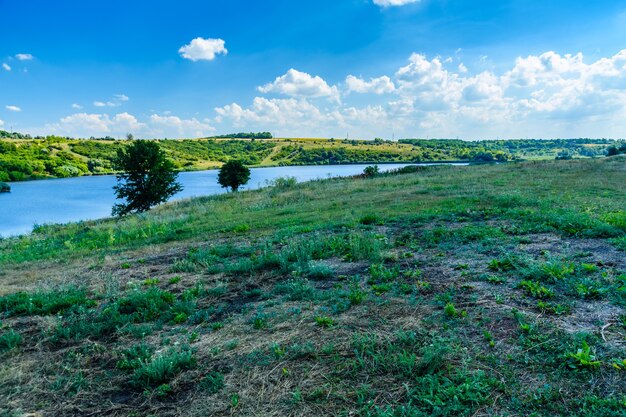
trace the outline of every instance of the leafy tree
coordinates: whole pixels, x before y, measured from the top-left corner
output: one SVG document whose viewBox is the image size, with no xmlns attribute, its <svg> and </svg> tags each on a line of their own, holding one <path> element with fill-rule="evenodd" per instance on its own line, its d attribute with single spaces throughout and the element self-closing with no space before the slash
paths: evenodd
<svg viewBox="0 0 626 417">
<path fill-rule="evenodd" d="M 132 133 L 128 133 L 126 136 L 126 139 L 130 141 L 134 140 L 134 137 Z"/>
<path fill-rule="evenodd" d="M 372 165 L 374 166 L 369 166 L 364 169 L 363 175 L 368 178 L 372 178 L 377 176 L 379 173 L 379 167 L 376 165 Z"/>
<path fill-rule="evenodd" d="M 114 161 L 115 168 L 124 172 L 117 176 L 118 183 L 114 188 L 118 199 L 126 199 L 125 203 L 114 205 L 112 212 L 115 217 L 135 212 L 143 212 L 158 204 L 165 202 L 173 195 L 182 190 L 181 184 L 176 181 L 177 175 L 173 168 L 173 163 L 167 159 L 165 153 L 155 141 L 137 140 L 126 148 L 118 149 L 117 157 Z"/>
<path fill-rule="evenodd" d="M 225 163 L 221 168 L 218 175 L 218 183 L 224 188 L 230 187 L 232 191 L 237 191 L 241 185 L 245 185 L 248 181 L 250 177 L 250 170 L 240 161 L 232 160 Z"/>
</svg>

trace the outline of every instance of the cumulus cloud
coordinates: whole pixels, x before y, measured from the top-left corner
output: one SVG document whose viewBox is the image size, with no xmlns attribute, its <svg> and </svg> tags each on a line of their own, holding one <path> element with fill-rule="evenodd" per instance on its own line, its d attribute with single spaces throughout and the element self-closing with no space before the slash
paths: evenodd
<svg viewBox="0 0 626 417">
<path fill-rule="evenodd" d="M 373 0 L 373 4 L 383 7 L 403 6 L 408 4 L 415 3 L 419 2 L 421 0 Z"/>
<path fill-rule="evenodd" d="M 362 105 L 343 104 L 338 100 L 322 106 L 314 103 L 313 98 L 338 96 L 336 89 L 321 78 L 292 69 L 271 83 L 258 88 L 261 93 L 275 93 L 291 96 L 287 99 L 256 97 L 248 107 L 233 103 L 216 109 L 218 122 L 249 129 L 260 127 L 271 130 L 276 126 L 289 135 L 300 133 L 306 136 L 321 134 L 325 132 L 350 131 L 356 134 L 382 136 L 394 129 L 400 135 L 414 137 L 426 136 L 480 138 L 533 136 L 538 137 L 594 136 L 623 137 L 626 125 L 626 49 L 612 56 L 587 63 L 582 53 L 564 55 L 553 52 L 517 58 L 507 70 L 498 72 L 491 70 L 474 73 L 456 58 L 444 60 L 415 53 L 391 75 L 368 79 L 349 75 L 342 87 L 346 93 L 375 93 L 380 97 L 354 98 Z"/>
<path fill-rule="evenodd" d="M 349 75 L 345 81 L 348 92 L 365 93 L 371 93 L 380 95 L 393 92 L 395 89 L 395 85 L 388 76 L 384 76 L 376 78 L 371 78 L 368 82 L 361 78 Z"/>
<path fill-rule="evenodd" d="M 4 121 L 2 120 L 0 120 L 0 126 L 1 128 L 4 124 Z"/>
<path fill-rule="evenodd" d="M 323 97 L 338 101 L 339 99 L 339 92 L 337 86 L 330 86 L 325 80 L 318 76 L 313 76 L 307 73 L 296 70 L 292 68 L 285 74 L 276 78 L 273 82 L 258 87 L 258 91 L 264 93 L 275 93 L 295 97 L 303 97 L 310 98 Z"/>
<path fill-rule="evenodd" d="M 7 63 L 3 63 L 2 66 L 3 69 L 7 71 L 11 71 L 12 68 Z"/>
<path fill-rule="evenodd" d="M 49 124 L 40 129 L 35 129 L 35 133 L 48 134 L 52 133 L 76 137 L 101 137 L 105 136 L 122 137 L 131 132 L 137 137 L 145 137 L 150 138 L 155 137 L 183 138 L 200 137 L 205 136 L 214 129 L 208 122 L 208 120 L 200 121 L 194 118 L 190 119 L 184 119 L 177 116 L 162 116 L 153 114 L 145 120 L 140 120 L 134 115 L 127 112 L 123 112 L 112 115 L 104 113 L 88 113 L 82 112 L 69 115 L 60 119 L 58 122 Z"/>
<path fill-rule="evenodd" d="M 70 106 L 74 109 L 82 109 L 82 106 L 79 104 L 78 104 L 75 103 Z"/>
<path fill-rule="evenodd" d="M 181 119 L 180 117 L 168 115 L 162 116 L 154 114 L 149 117 L 153 130 L 158 133 L 172 131 L 177 132 L 177 137 L 192 136 L 198 137 L 207 135 L 207 133 L 215 130 L 208 122 L 208 120 L 200 121 L 195 118 L 187 119 Z"/>
<path fill-rule="evenodd" d="M 188 44 L 181 47 L 178 51 L 181 57 L 194 61 L 206 60 L 210 61 L 215 59 L 217 55 L 221 54 L 225 55 L 229 52 L 225 47 L 225 41 L 221 39 L 214 39 L 208 38 L 206 39 L 199 37 L 194 39 Z"/>
<path fill-rule="evenodd" d="M 22 109 L 20 107 L 13 105 L 6 105 L 5 108 L 10 111 L 15 112 L 21 112 Z"/>
<path fill-rule="evenodd" d="M 20 53 L 15 55 L 15 58 L 19 60 L 20 61 L 27 61 L 35 59 L 33 58 L 35 57 L 31 54 L 25 53 Z"/>
</svg>

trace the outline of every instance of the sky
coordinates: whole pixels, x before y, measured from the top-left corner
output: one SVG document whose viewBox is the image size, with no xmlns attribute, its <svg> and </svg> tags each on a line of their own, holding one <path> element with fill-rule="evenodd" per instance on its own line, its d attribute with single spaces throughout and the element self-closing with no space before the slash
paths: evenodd
<svg viewBox="0 0 626 417">
<path fill-rule="evenodd" d="M 395 138 L 447 138 L 474 139 L 519 138 L 626 137 L 626 5 L 623 1 L 553 0 L 236 0 L 168 1 L 0 0 L 0 129 L 40 135 L 54 134 L 77 137 L 123 137 L 128 133 L 144 138 L 202 137 L 244 131 L 271 131 L 276 137 Z"/>
</svg>

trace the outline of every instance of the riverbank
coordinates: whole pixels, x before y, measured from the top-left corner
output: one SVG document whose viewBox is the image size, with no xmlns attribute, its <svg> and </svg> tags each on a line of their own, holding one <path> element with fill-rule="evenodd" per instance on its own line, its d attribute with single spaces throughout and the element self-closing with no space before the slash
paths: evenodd
<svg viewBox="0 0 626 417">
<path fill-rule="evenodd" d="M 4 209 L 0 213 L 0 235 L 5 237 L 18 234 L 29 233 L 35 225 L 74 222 L 109 217 L 111 212 L 111 208 L 116 202 L 113 190 L 116 180 L 114 176 L 86 176 L 73 178 L 18 182 L 13 184 L 13 191 L 11 195 L 2 196 L 0 203 Z M 254 189 L 264 187 L 279 177 L 293 177 L 299 182 L 335 176 L 350 176 L 362 173 L 366 165 L 337 165 L 333 166 L 312 166 L 253 168 L 251 179 L 244 189 Z M 179 180 L 183 186 L 183 190 L 174 196 L 172 201 L 188 198 L 219 194 L 227 191 L 217 183 L 217 170 L 185 172 L 179 175 Z M 381 164 L 381 170 L 399 168 L 405 164 Z"/>
<path fill-rule="evenodd" d="M 550 161 L 461 167 L 436 165 L 405 175 L 383 175 L 373 178 L 340 178 L 173 202 L 141 215 L 41 228 L 29 236 L 0 240 L 0 411 L 10 415 L 155 415 L 166 416 L 247 415 L 358 416 L 431 415 L 470 417 L 475 415 L 616 416 L 624 411 L 626 312 L 626 194 L 626 156 L 592 160 Z"/>
</svg>

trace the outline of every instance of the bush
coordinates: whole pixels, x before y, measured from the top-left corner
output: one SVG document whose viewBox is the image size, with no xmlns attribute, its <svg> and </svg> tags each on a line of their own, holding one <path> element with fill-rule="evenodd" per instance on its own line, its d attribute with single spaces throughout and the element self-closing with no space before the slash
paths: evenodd
<svg viewBox="0 0 626 417">
<path fill-rule="evenodd" d="M 372 165 L 374 166 L 369 166 L 364 169 L 363 174 L 366 178 L 371 178 L 376 177 L 379 173 L 379 167 L 376 165 Z"/>
<path fill-rule="evenodd" d="M 0 182 L 0 193 L 4 193 L 9 192 L 11 191 L 11 187 L 7 184 L 3 182 Z"/>
</svg>

